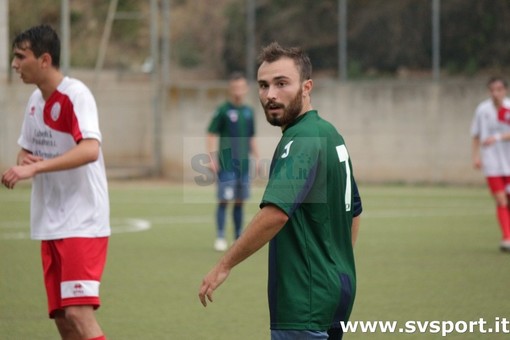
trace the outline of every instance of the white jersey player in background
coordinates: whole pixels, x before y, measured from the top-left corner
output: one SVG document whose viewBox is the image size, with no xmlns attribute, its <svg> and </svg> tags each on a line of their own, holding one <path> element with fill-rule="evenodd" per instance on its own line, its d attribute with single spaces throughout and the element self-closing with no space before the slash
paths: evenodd
<svg viewBox="0 0 510 340">
<path fill-rule="evenodd" d="M 16 164 L 2 174 L 2 184 L 11 189 L 21 180 L 32 178 L 31 217 L 31 237 L 41 241 L 41 252 L 48 303 L 48 315 L 54 319 L 62 339 L 106 339 L 96 319 L 94 310 L 100 306 L 99 287 L 105 263 L 110 231 L 108 189 L 101 147 L 101 134 L 99 129 L 97 108 L 93 95 L 81 81 L 64 76 L 59 69 L 60 41 L 56 33 L 50 26 L 42 25 L 30 28 L 16 37 L 12 45 L 14 54 L 12 66 L 24 83 L 37 85 L 28 102 L 18 143 L 21 147 Z"/>
<path fill-rule="evenodd" d="M 502 235 L 500 246 L 501 251 L 510 252 L 510 209 L 509 205 L 510 187 L 510 100 L 507 96 L 508 85 L 506 80 L 500 77 L 493 77 L 487 82 L 490 97 L 478 105 L 471 127 L 473 164 L 475 168 L 482 169 L 487 181 L 490 190 L 495 200 L 498 220 Z"/>
</svg>

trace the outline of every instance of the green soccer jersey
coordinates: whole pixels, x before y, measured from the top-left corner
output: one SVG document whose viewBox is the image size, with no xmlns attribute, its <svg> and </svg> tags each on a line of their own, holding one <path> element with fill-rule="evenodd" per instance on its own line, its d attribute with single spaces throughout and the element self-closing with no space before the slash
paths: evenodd
<svg viewBox="0 0 510 340">
<path fill-rule="evenodd" d="M 237 107 L 228 102 L 226 102 L 218 108 L 208 128 L 208 132 L 219 135 L 219 149 L 218 157 L 220 170 L 234 172 L 238 175 L 243 175 L 249 173 L 250 138 L 254 136 L 255 131 L 253 110 L 249 107 L 244 105 Z"/>
<path fill-rule="evenodd" d="M 261 207 L 272 204 L 280 208 L 289 216 L 289 220 L 277 235 L 269 243 L 269 271 L 268 294 L 271 324 L 271 329 L 318 330 L 327 330 L 340 321 L 346 321 L 350 314 L 354 300 L 356 283 L 353 250 L 351 238 L 353 187 L 352 167 L 343 138 L 331 124 L 319 117 L 317 111 L 309 111 L 287 126 L 273 156 L 269 181 L 262 199 Z"/>
</svg>

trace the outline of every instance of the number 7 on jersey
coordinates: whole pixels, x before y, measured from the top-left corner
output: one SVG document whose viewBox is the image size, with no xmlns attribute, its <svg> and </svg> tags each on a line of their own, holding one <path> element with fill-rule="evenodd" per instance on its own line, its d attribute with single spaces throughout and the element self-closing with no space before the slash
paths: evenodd
<svg viewBox="0 0 510 340">
<path fill-rule="evenodd" d="M 340 163 L 345 163 L 346 173 L 346 177 L 345 200 L 345 207 L 346 211 L 350 211 L 351 209 L 351 181 L 350 179 L 351 175 L 351 171 L 350 169 L 348 159 L 349 161 L 349 156 L 346 148 L 345 145 L 340 145 L 336 147 L 336 148 L 337 153 Z"/>
</svg>

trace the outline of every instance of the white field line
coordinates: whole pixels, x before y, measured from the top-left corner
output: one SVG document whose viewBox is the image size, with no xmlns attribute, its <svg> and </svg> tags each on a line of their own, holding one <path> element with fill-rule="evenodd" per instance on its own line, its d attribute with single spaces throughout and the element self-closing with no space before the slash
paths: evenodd
<svg viewBox="0 0 510 340">
<path fill-rule="evenodd" d="M 0 221 L 0 239 L 4 240 L 21 239 L 29 239 L 30 237 L 28 222 L 16 221 Z M 133 232 L 139 232 L 147 230 L 151 228 L 152 224 L 150 221 L 144 219 L 134 218 L 127 218 L 125 219 L 115 219 L 111 221 L 111 230 L 113 234 Z M 24 229 L 22 231 L 18 229 Z"/>
<path fill-rule="evenodd" d="M 136 218 L 112 219 L 111 224 L 112 234 L 146 231 L 155 226 L 173 226 L 193 224 L 214 224 L 214 216 L 204 216 L 153 216 L 148 219 Z M 431 209 L 423 210 L 398 210 L 390 209 L 386 210 L 370 211 L 365 210 L 362 214 L 362 219 L 417 218 L 455 217 L 472 216 L 489 216 L 493 214 L 493 211 L 488 209 L 479 210 L 473 209 L 463 211 L 445 208 L 436 210 Z M 30 238 L 28 221 L 0 221 L 0 240 L 15 239 L 26 239 Z"/>
</svg>

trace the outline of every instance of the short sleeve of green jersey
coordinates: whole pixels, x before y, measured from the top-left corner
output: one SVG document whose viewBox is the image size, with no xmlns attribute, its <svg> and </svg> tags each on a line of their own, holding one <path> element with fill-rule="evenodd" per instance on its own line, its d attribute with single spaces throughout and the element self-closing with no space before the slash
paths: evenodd
<svg viewBox="0 0 510 340">
<path fill-rule="evenodd" d="M 274 154 L 268 183 L 260 205 L 262 207 L 269 204 L 275 205 L 284 211 L 289 217 L 293 212 L 305 200 L 315 180 L 319 161 L 320 149 L 320 138 L 316 137 L 296 137 L 283 139 L 279 144 Z"/>
<path fill-rule="evenodd" d="M 219 108 L 214 114 L 214 115 L 208 127 L 207 131 L 210 133 L 216 134 L 220 134 L 221 130 L 222 120 L 222 110 Z"/>
</svg>

